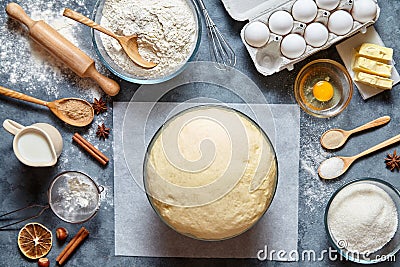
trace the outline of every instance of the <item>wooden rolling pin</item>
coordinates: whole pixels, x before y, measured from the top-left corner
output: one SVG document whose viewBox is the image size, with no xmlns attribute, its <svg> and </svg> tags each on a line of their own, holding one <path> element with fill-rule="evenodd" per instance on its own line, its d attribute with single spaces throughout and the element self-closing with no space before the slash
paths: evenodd
<svg viewBox="0 0 400 267">
<path fill-rule="evenodd" d="M 95 67 L 95 62 L 91 58 L 42 20 L 38 21 L 33 21 L 17 3 L 9 3 L 6 7 L 6 12 L 11 18 L 15 19 L 24 24 L 28 27 L 30 35 L 33 39 L 51 54 L 63 62 L 78 75 L 81 77 L 89 77 L 96 81 L 106 94 L 112 96 L 116 95 L 119 92 L 120 88 L 119 84 L 113 80 L 99 73 Z"/>
</svg>

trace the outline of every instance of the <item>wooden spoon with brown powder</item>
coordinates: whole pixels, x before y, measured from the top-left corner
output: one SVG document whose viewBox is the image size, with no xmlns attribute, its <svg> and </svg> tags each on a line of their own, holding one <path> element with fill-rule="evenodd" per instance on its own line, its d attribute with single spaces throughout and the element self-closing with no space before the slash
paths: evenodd
<svg viewBox="0 0 400 267">
<path fill-rule="evenodd" d="M 41 105 L 48 107 L 58 118 L 67 123 L 73 126 L 81 127 L 89 125 L 93 120 L 94 116 L 94 112 L 93 108 L 90 103 L 82 99 L 76 98 L 65 98 L 53 101 L 54 102 L 47 102 L 0 86 L 0 94 L 13 98 L 22 100 Z"/>
<path fill-rule="evenodd" d="M 327 149 L 336 149 L 342 146 L 347 140 L 350 135 L 354 133 L 362 131 L 388 123 L 390 121 L 390 117 L 388 116 L 384 116 L 367 123 L 352 130 L 347 131 L 340 129 L 332 129 L 325 132 L 321 137 L 320 142 L 323 147 Z"/>
</svg>

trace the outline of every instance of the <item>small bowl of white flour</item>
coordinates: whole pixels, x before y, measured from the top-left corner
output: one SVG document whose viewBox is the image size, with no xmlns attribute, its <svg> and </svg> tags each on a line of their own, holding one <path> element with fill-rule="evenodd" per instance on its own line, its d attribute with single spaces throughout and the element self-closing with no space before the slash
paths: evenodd
<svg viewBox="0 0 400 267">
<path fill-rule="evenodd" d="M 400 194 L 398 190 L 390 184 L 382 180 L 371 178 L 363 178 L 349 183 L 338 189 L 333 195 L 328 203 L 325 213 L 325 227 L 330 241 L 335 249 L 339 254 L 338 258 L 344 259 L 359 263 L 367 264 L 371 264 L 384 261 L 391 261 L 395 260 L 395 255 L 400 249 L 399 213 L 400 205 Z"/>
<path fill-rule="evenodd" d="M 191 0 L 172 0 L 168 1 L 162 0 L 99 0 L 96 5 L 92 16 L 95 22 L 109 29 L 118 35 L 138 35 L 138 41 L 139 53 L 145 60 L 157 63 L 157 66 L 151 69 L 144 69 L 134 63 L 124 52 L 117 40 L 97 31 L 92 32 L 95 50 L 103 64 L 113 73 L 126 81 L 142 84 L 155 84 L 171 79 L 181 72 L 189 61 L 193 59 L 199 47 L 201 32 L 201 21 L 198 6 Z"/>
</svg>

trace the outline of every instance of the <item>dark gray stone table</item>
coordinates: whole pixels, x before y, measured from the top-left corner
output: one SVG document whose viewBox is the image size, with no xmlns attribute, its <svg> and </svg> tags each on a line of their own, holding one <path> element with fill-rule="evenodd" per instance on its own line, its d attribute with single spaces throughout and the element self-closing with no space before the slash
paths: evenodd
<svg viewBox="0 0 400 267">
<path fill-rule="evenodd" d="M 0 211 L 4 212 L 32 203 L 46 204 L 46 191 L 50 182 L 55 175 L 66 170 L 78 170 L 89 174 L 97 183 L 105 186 L 106 192 L 97 216 L 83 225 L 90 230 L 90 237 L 68 262 L 69 266 L 263 266 L 339 266 L 352 264 L 341 261 L 331 261 L 326 257 L 321 261 L 302 261 L 297 263 L 263 262 L 253 259 L 201 259 L 118 257 L 114 256 L 113 165 L 112 159 L 107 167 L 102 167 L 80 150 L 71 140 L 73 133 L 78 132 L 87 137 L 93 136 L 97 124 L 103 122 L 107 125 L 112 126 L 112 109 L 96 118 L 92 125 L 82 129 L 71 127 L 59 121 L 43 107 L 25 103 L 0 96 L 0 121 L 10 118 L 27 125 L 37 122 L 48 122 L 54 125 L 62 132 L 65 147 L 59 164 L 52 168 L 30 168 L 18 162 L 12 152 L 12 136 L 0 128 Z M 396 146 L 380 151 L 359 161 L 339 180 L 328 182 L 320 181 L 315 175 L 316 167 L 322 159 L 331 155 L 320 148 L 318 140 L 322 132 L 331 127 L 352 128 L 378 116 L 389 115 L 393 118 L 390 124 L 351 139 L 337 154 L 344 155 L 353 155 L 378 142 L 400 133 L 399 127 L 400 117 L 400 86 L 396 86 L 391 90 L 365 101 L 355 89 L 350 106 L 340 115 L 331 119 L 320 119 L 301 113 L 300 165 L 299 174 L 300 180 L 298 249 L 300 253 L 305 250 L 314 250 L 317 254 L 329 247 L 323 224 L 324 208 L 332 192 L 345 183 L 356 178 L 365 177 L 374 177 L 383 179 L 400 188 L 400 174 L 386 169 L 383 160 L 386 154 L 393 151 Z M 56 67 L 59 71 L 53 75 L 59 81 L 55 89 L 50 90 L 45 83 L 35 76 L 30 80 L 31 70 L 19 71 L 12 68 L 15 62 L 32 64 L 32 58 L 22 58 L 20 45 L 29 40 L 26 31 L 20 24 L 9 20 L 4 10 L 7 1 L 0 1 L 0 84 L 29 94 L 33 92 L 36 97 L 51 101 L 57 97 L 79 96 L 93 102 L 93 95 L 82 89 L 78 79 L 72 72 L 58 64 L 49 64 L 48 71 L 53 73 Z M 293 92 L 293 83 L 297 73 L 306 63 L 318 58 L 329 58 L 342 62 L 334 47 L 318 53 L 295 65 L 294 70 L 290 72 L 285 70 L 266 78 L 257 72 L 240 39 L 239 33 L 244 23 L 235 21 L 229 17 L 219 0 L 205 0 L 211 15 L 236 52 L 237 58 L 236 68 L 246 74 L 260 87 L 269 103 L 295 103 Z M 381 16 L 375 25 L 385 44 L 395 49 L 394 60 L 400 62 L 399 52 L 400 46 L 400 27 L 398 21 L 400 14 L 400 3 L 396 1 L 380 1 Z M 0 231 L 0 266 L 36 266 L 36 262 L 27 261 L 19 251 L 17 244 L 19 225 L 5 231 Z M 188 86 L 174 91 L 164 97 L 163 101 L 183 101 L 198 96 L 211 96 L 227 102 L 238 101 L 223 89 Z M 73 235 L 82 225 L 70 225 L 60 220 L 48 210 L 42 216 L 35 220 L 44 224 L 54 231 L 59 226 L 66 226 Z M 122 90 L 120 94 L 107 101 L 129 101 L 139 85 L 121 81 L 101 67 L 101 71 L 120 82 Z M 34 7 L 38 10 L 43 9 L 61 10 L 65 7 L 62 1 L 30 1 L 17 1 L 28 10 Z M 78 27 L 79 46 L 99 63 L 92 47 L 90 30 L 84 27 Z M 67 6 L 89 16 L 94 6 L 94 1 L 82 0 L 70 0 Z M 112 135 L 107 141 L 100 141 L 92 137 L 92 142 L 112 158 L 112 145 L 113 139 Z M 209 54 L 206 32 L 202 33 L 203 40 L 196 60 L 209 60 Z M 52 261 L 51 267 L 55 265 L 55 259 L 63 246 L 54 241 L 53 247 L 48 256 Z M 398 263 L 385 263 L 384 266 L 398 266 Z M 287 160 L 291 161 L 291 155 L 286 155 Z"/>
</svg>

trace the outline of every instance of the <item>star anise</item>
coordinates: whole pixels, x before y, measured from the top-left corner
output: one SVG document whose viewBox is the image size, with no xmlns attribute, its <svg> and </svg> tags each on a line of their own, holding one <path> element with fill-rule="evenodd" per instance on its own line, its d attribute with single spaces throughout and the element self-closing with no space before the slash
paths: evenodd
<svg viewBox="0 0 400 267">
<path fill-rule="evenodd" d="M 396 154 L 396 150 L 394 150 L 393 155 L 389 154 L 387 156 L 385 159 L 386 166 L 392 171 L 396 170 L 394 169 L 400 170 L 400 156 Z"/>
<path fill-rule="evenodd" d="M 109 137 L 110 132 L 110 128 L 105 127 L 104 122 L 102 125 L 98 125 L 96 134 L 99 138 L 99 139 L 103 138 L 104 140 Z"/>
<path fill-rule="evenodd" d="M 105 101 L 104 101 L 102 97 L 99 100 L 95 98 L 94 99 L 94 103 L 92 105 L 94 110 L 97 116 L 99 114 L 107 111 L 107 105 Z"/>
</svg>

